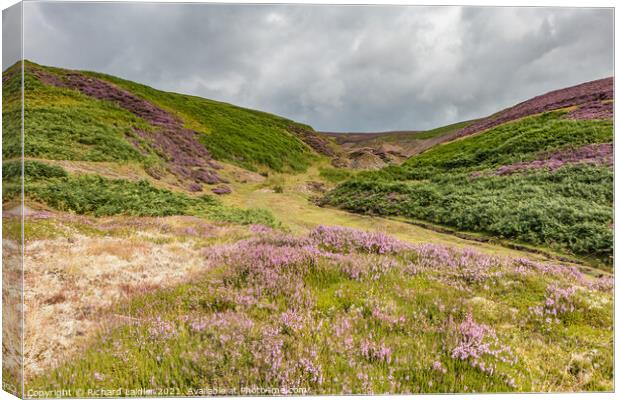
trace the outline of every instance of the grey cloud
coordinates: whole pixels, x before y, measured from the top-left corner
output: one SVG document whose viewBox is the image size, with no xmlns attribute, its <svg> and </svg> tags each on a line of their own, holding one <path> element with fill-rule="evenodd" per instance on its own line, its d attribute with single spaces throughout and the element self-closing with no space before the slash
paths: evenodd
<svg viewBox="0 0 620 400">
<path fill-rule="evenodd" d="M 22 58 L 22 7 L 21 3 L 18 3 L 2 11 L 2 39 L 3 43 L 2 58 L 2 67 L 3 71 Z"/>
<path fill-rule="evenodd" d="M 424 129 L 485 115 L 549 90 L 611 75 L 613 71 L 613 11 L 608 9 L 412 7 L 390 6 L 230 5 L 115 3 L 75 3 L 29 2 L 24 7 L 25 57 L 42 64 L 106 72 L 166 90 L 188 93 L 275 113 L 307 123 L 320 130 L 370 131 L 400 129 Z"/>
</svg>

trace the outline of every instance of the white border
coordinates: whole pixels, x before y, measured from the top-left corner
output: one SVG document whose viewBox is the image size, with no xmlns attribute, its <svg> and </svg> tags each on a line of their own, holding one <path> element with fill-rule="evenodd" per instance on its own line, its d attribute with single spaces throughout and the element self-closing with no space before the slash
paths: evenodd
<svg viewBox="0 0 620 400">
<path fill-rule="evenodd" d="M 133 0 L 137 2 L 186 3 L 233 3 L 280 4 L 284 3 L 295 4 L 338 4 L 347 5 L 366 4 L 389 5 L 419 5 L 442 6 L 527 7 L 578 7 L 591 8 L 596 7 L 615 8 L 616 2 L 611 0 L 575 0 L 571 1 L 553 0 L 529 0 L 497 2 L 499 1 L 481 0 L 466 1 L 458 0 L 447 1 L 383 0 L 362 1 L 348 0 L 314 0 L 310 1 L 292 0 L 287 1 L 251 0 L 230 0 L 226 1 L 172 0 L 162 1 L 154 0 Z M 462 395 L 458 394 L 432 395 L 376 395 L 371 397 L 375 399 L 392 399 L 396 398 L 434 399 L 445 396 L 450 399 L 469 399 L 480 398 L 492 400 L 499 399 L 505 400 L 522 399 L 549 399 L 553 400 L 562 399 L 607 399 L 620 397 L 617 391 L 613 393 L 560 393 L 498 394 L 474 394 Z M 353 400 L 361 396 L 303 396 L 309 399 L 340 399 Z M 614 28 L 614 77 L 618 58 L 617 46 L 618 40 L 618 33 Z M 3 10 L 18 2 L 12 0 L 0 0 L 0 5 Z M 614 355 L 618 354 L 618 335 L 614 325 Z M 614 199 L 618 198 L 619 190 L 616 184 L 616 170 L 614 166 Z M 15 397 L 0 390 L 0 400 L 9 399 L 15 399 Z M 614 373 L 618 373 L 620 364 L 618 358 L 614 356 Z M 226 397 L 233 399 L 263 399 L 266 397 Z M 614 307 L 614 322 L 619 320 L 619 308 Z M 618 220 L 619 210 L 614 206 L 614 220 Z M 618 115 L 617 102 L 614 102 L 614 115 Z M 614 159 L 616 160 L 618 148 L 614 146 Z M 616 284 L 615 291 L 615 299 L 618 299 L 618 288 Z M 68 2 L 80 2 L 80 0 L 62 0 Z M 1 51 L 2 34 L 0 29 L 0 49 Z M 119 0 L 111 0 L 106 2 L 122 2 Z M 614 258 L 618 249 L 614 246 Z M 614 27 L 615 25 L 615 9 L 614 11 Z M 23 53 L 23 39 L 22 41 L 22 55 Z M 616 125 L 614 117 L 614 130 Z M 614 384 L 617 380 L 614 376 Z M 2 125 L 0 120 L 0 130 Z"/>
</svg>

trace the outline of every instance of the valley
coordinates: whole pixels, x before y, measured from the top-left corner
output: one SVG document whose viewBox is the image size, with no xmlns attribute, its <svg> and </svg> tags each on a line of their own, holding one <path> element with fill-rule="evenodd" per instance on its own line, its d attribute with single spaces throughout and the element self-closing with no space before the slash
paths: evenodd
<svg viewBox="0 0 620 400">
<path fill-rule="evenodd" d="M 309 126 L 266 113 L 187 95 L 164 92 L 133 82 L 93 72 L 65 70 L 26 62 L 24 147 L 25 317 L 25 356 L 26 391 L 96 388 L 175 388 L 181 396 L 203 387 L 233 389 L 248 387 L 307 388 L 310 394 L 547 391 L 612 391 L 613 387 L 613 82 L 611 78 L 546 94 L 488 117 L 426 131 L 394 132 L 367 135 L 316 132 Z M 20 196 L 19 74 L 12 68 L 3 73 L 3 192 L 5 253 L 9 258 L 20 223 L 14 212 Z M 3 347 L 15 362 L 4 373 L 18 375 L 19 349 Z M 5 309 L 15 308 L 15 299 L 5 294 Z M 19 333 L 4 330 L 5 338 Z"/>
</svg>

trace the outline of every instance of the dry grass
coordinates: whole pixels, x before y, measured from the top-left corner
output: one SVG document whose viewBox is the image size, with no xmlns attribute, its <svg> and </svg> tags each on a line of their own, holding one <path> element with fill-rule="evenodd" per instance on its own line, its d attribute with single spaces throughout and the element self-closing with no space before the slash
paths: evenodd
<svg viewBox="0 0 620 400">
<path fill-rule="evenodd" d="M 205 269 L 199 243 L 210 240 L 213 235 L 221 237 L 244 235 L 240 228 L 211 225 L 200 219 L 187 217 L 151 218 L 114 218 L 98 219 L 54 214 L 46 223 L 53 220 L 58 229 L 69 234 L 65 237 L 44 238 L 27 242 L 25 252 L 25 371 L 26 379 L 55 365 L 81 348 L 99 328 L 114 326 L 124 316 L 112 315 L 108 311 L 113 304 L 135 295 L 181 283 Z M 96 234 L 95 228 L 102 229 L 105 235 Z M 86 228 L 93 230 L 87 235 L 82 233 Z M 36 224 L 41 222 L 33 220 L 26 223 Z"/>
<path fill-rule="evenodd" d="M 4 216 L 3 221 L 4 235 L 2 243 L 2 277 L 3 281 L 2 292 L 2 334 L 3 372 L 5 375 L 3 381 L 15 386 L 15 392 L 18 384 L 22 368 L 21 331 L 21 306 L 22 282 L 21 270 L 19 241 L 13 235 L 8 233 L 9 229 L 6 223 L 8 218 Z"/>
</svg>

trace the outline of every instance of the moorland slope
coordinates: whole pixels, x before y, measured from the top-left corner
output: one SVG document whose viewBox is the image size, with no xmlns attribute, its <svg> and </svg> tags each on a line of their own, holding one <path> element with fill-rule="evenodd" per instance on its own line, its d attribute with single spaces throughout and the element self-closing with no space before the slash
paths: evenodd
<svg viewBox="0 0 620 400">
<path fill-rule="evenodd" d="M 491 236 L 554 249 L 611 265 L 613 249 L 613 120 L 613 79 L 607 78 L 539 96 L 487 118 L 475 122 L 447 136 L 449 141 L 408 159 L 405 163 L 373 172 L 364 172 L 343 183 L 324 197 L 323 202 L 351 211 L 379 215 L 399 216 L 446 226 L 462 231 L 478 232 Z"/>
<path fill-rule="evenodd" d="M 277 388 L 291 394 L 294 387 L 313 394 L 612 390 L 613 386 L 613 281 L 608 273 L 495 244 L 469 240 L 408 223 L 421 218 L 454 227 L 476 222 L 485 235 L 503 236 L 577 254 L 588 248 L 603 264 L 607 260 L 611 198 L 611 120 L 574 118 L 580 112 L 562 109 L 498 125 L 476 135 L 431 148 L 399 165 L 370 173 L 331 164 L 349 150 L 307 126 L 283 118 L 206 99 L 163 91 L 103 74 L 46 67 L 26 61 L 24 81 L 25 271 L 3 270 L 3 276 L 23 277 L 25 286 L 24 345 L 26 391 L 127 388 L 126 395 L 208 395 L 199 389 Z M 20 214 L 13 210 L 20 188 L 20 77 L 15 66 L 3 73 L 3 240 L 4 265 L 19 254 Z M 4 382 L 18 383 L 20 354 L 18 322 L 3 324 Z M 417 134 L 417 140 L 438 140 L 472 122 Z M 21 297 L 3 291 L 5 316 L 19 316 Z M 378 145 L 391 142 L 395 135 L 377 135 Z M 557 214 L 563 223 L 551 226 L 548 219 Z M 556 208 L 547 208 L 542 199 L 556 201 Z M 376 215 L 407 217 L 401 222 Z M 317 207 L 317 201 L 343 208 Z"/>
</svg>

